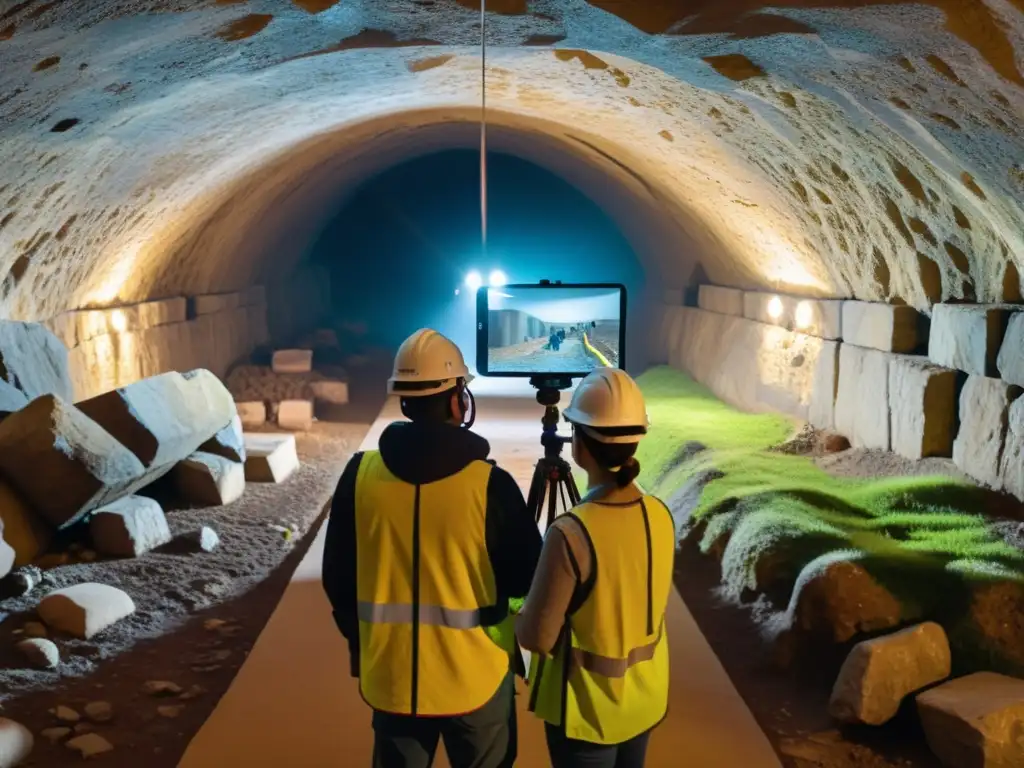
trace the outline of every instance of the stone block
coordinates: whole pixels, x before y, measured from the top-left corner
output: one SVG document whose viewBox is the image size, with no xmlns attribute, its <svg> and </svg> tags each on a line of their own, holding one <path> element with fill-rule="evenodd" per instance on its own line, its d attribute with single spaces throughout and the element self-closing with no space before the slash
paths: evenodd
<svg viewBox="0 0 1024 768">
<path fill-rule="evenodd" d="M 285 400 L 278 404 L 276 420 L 279 427 L 293 431 L 307 431 L 312 428 L 314 416 L 314 405 L 312 401 L 306 400 Z"/>
<path fill-rule="evenodd" d="M 176 487 L 182 499 L 190 503 L 205 506 L 220 506 L 234 502 L 245 493 L 245 473 L 243 464 L 211 453 L 196 452 L 176 465 L 173 472 Z"/>
<path fill-rule="evenodd" d="M 90 535 L 95 549 L 102 554 L 119 557 L 137 557 L 170 541 L 171 535 L 164 512 L 156 500 L 140 496 L 126 496 L 96 510 L 90 518 Z"/>
<path fill-rule="evenodd" d="M 34 736 L 28 728 L 12 720 L 0 716 L 0 768 L 14 768 L 27 760 L 34 747 Z"/>
<path fill-rule="evenodd" d="M 1005 381 L 1020 386 L 1024 386 L 1024 312 L 1015 312 L 1008 320 L 1007 328 L 997 358 L 997 366 L 1000 377 Z"/>
<path fill-rule="evenodd" d="M 349 393 L 348 382 L 334 380 L 332 381 L 316 381 L 311 383 L 310 386 L 315 400 L 332 405 L 343 405 L 348 403 L 349 397 Z"/>
<path fill-rule="evenodd" d="M 259 427 L 266 423 L 267 419 L 267 411 L 265 402 L 261 401 L 247 401 L 245 402 L 236 402 L 236 407 L 238 416 L 243 427 Z"/>
<path fill-rule="evenodd" d="M 311 371 L 313 354 L 311 350 L 295 349 L 275 350 L 272 360 L 272 370 L 276 373 L 307 373 Z"/>
<path fill-rule="evenodd" d="M 858 643 L 847 656 L 832 691 L 829 708 L 832 717 L 842 722 L 853 724 L 882 725 L 894 717 L 906 697 L 948 677 L 951 670 L 951 652 L 946 634 L 940 625 L 928 622 L 898 632 Z"/>
<path fill-rule="evenodd" d="M 231 422 L 199 447 L 200 452 L 217 455 L 234 462 L 245 463 L 245 453 L 243 435 L 243 421 L 237 412 Z"/>
<path fill-rule="evenodd" d="M 957 384 L 962 374 L 954 370 L 934 365 L 927 358 L 893 355 L 889 364 L 889 399 L 892 451 L 908 458 L 917 459 L 934 456 L 947 457 L 952 456 L 952 448 L 957 429 Z"/>
<path fill-rule="evenodd" d="M 196 316 L 214 314 L 235 309 L 240 305 L 240 293 L 228 293 L 197 295 L 193 299 L 194 312 Z"/>
<path fill-rule="evenodd" d="M 960 396 L 960 422 L 959 431 L 953 446 L 953 458 L 956 465 L 972 477 L 996 489 L 1001 489 L 1001 459 L 1007 431 L 1010 405 L 1021 395 L 1021 388 L 1007 384 L 1001 380 L 972 375 L 968 377 Z"/>
<path fill-rule="evenodd" d="M 741 317 L 744 316 L 744 292 L 737 289 L 708 285 L 700 285 L 698 291 L 698 307 L 703 310 Z"/>
<path fill-rule="evenodd" d="M 1024 502 L 1024 397 L 1018 397 L 1008 408 L 1007 429 L 1002 452 L 1000 458 L 1000 480 L 1002 489 Z"/>
<path fill-rule="evenodd" d="M 778 294 L 751 292 L 744 292 L 742 296 L 743 308 L 743 315 L 748 319 L 797 331 L 805 334 L 832 340 L 841 338 L 841 308 L 842 302 L 833 300 L 820 300 L 787 296 Z"/>
<path fill-rule="evenodd" d="M 244 438 L 247 457 L 245 464 L 245 475 L 247 481 L 280 483 L 287 479 L 299 466 L 299 462 L 294 435 L 270 434 L 245 434 Z"/>
<path fill-rule="evenodd" d="M 73 396 L 72 384 L 69 373 L 68 351 L 64 344 L 43 324 L 0 320 L 0 379 L 21 391 L 31 400 L 43 395 L 54 395 L 69 402 Z"/>
<path fill-rule="evenodd" d="M 52 530 L 27 504 L 8 482 L 0 479 L 0 536 L 13 550 L 14 555 L 13 564 L 18 567 L 29 564 L 42 554 L 49 545 L 52 537 Z"/>
<path fill-rule="evenodd" d="M 842 302 L 842 338 L 847 343 L 866 348 L 870 348 L 888 352 L 907 353 L 914 352 L 921 340 L 920 335 L 922 320 L 920 313 L 912 307 L 851 300 Z"/>
<path fill-rule="evenodd" d="M 889 388 L 889 364 L 892 356 L 887 353 L 845 343 L 839 346 L 839 375 L 835 408 L 835 429 L 846 437 L 854 447 L 889 450 L 890 446 Z"/>
<path fill-rule="evenodd" d="M 236 414 L 234 402 L 226 387 L 210 372 L 201 369 L 185 375 L 173 371 L 143 380 L 79 403 L 78 407 L 129 449 L 148 468 L 170 467 L 190 454 L 230 423 Z"/>
<path fill-rule="evenodd" d="M 927 355 L 937 364 L 979 376 L 997 376 L 997 359 L 1014 307 L 1010 305 L 965 305 L 937 304 L 933 306 Z"/>
<path fill-rule="evenodd" d="M 135 612 L 135 606 L 130 596 L 121 590 L 111 586 L 97 583 L 83 583 L 51 592 L 38 605 L 37 612 L 42 620 L 52 629 L 69 634 L 80 639 L 88 640 L 105 629 Z"/>
<path fill-rule="evenodd" d="M 832 430 L 835 426 L 835 402 L 838 384 L 840 343 L 833 341 L 823 341 L 813 364 L 813 372 L 807 420 L 813 427 L 823 430 Z"/>
<path fill-rule="evenodd" d="M 51 326 L 68 347 L 73 347 L 103 335 L 133 332 L 171 323 L 181 323 L 187 321 L 187 300 L 183 297 L 164 299 L 117 307 L 92 310 L 80 310 L 64 313 L 51 321 Z"/>
<path fill-rule="evenodd" d="M 930 748 L 947 768 L 1013 768 L 1024 765 L 1024 680 L 987 672 L 981 672 L 950 681 L 918 695 L 916 701 L 918 712 Z"/>
<path fill-rule="evenodd" d="M 89 512 L 132 491 L 147 481 L 145 469 L 139 459 L 108 432 L 76 407 L 52 395 L 47 395 L 36 399 L 25 408 L 0 421 L 0 472 L 34 510 L 53 526 L 64 527 L 72 524 Z"/>
</svg>

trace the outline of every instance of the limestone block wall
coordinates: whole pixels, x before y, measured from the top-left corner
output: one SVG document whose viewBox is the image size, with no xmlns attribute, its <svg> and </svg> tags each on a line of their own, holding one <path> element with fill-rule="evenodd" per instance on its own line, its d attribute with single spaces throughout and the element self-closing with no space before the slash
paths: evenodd
<svg viewBox="0 0 1024 768">
<path fill-rule="evenodd" d="M 701 285 L 696 307 L 680 306 L 668 295 L 656 330 L 662 361 L 685 370 L 731 405 L 747 410 L 782 412 L 845 435 L 855 447 L 892 451 L 909 458 L 950 457 L 962 470 L 984 484 L 1024 499 L 1024 332 L 1024 304 L 935 304 L 929 318 L 911 307 L 858 301 L 819 300 Z"/>
<path fill-rule="evenodd" d="M 76 402 L 141 379 L 171 370 L 208 369 L 221 378 L 225 377 L 230 366 L 269 340 L 265 291 L 261 285 L 245 291 L 189 297 L 177 297 L 117 307 L 67 312 L 50 319 L 46 324 L 69 348 L 69 366 Z"/>
</svg>

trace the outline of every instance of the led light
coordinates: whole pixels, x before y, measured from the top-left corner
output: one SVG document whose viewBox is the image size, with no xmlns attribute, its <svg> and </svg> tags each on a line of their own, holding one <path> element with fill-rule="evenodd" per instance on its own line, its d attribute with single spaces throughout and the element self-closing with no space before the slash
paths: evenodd
<svg viewBox="0 0 1024 768">
<path fill-rule="evenodd" d="M 767 308 L 767 312 L 772 319 L 778 319 L 783 314 L 783 303 L 779 296 L 774 296 L 769 302 Z"/>
<path fill-rule="evenodd" d="M 489 276 L 489 282 L 490 286 L 495 288 L 504 286 L 507 282 L 507 277 L 503 271 L 496 269 L 491 272 Z"/>
<path fill-rule="evenodd" d="M 465 279 L 465 285 L 472 291 L 476 291 L 482 285 L 483 281 L 481 274 L 475 270 L 468 273 Z"/>
<path fill-rule="evenodd" d="M 115 309 L 111 314 L 110 321 L 111 319 L 111 325 L 114 331 L 119 333 L 125 331 L 127 327 L 127 319 L 123 311 L 119 309 Z"/>
<path fill-rule="evenodd" d="M 810 326 L 813 321 L 813 308 L 810 302 L 806 301 L 801 301 L 797 306 L 795 312 L 795 323 L 798 328 L 804 329 Z"/>
<path fill-rule="evenodd" d="M 461 292 L 459 288 L 455 288 L 454 293 L 456 296 L 460 295 L 460 291 Z"/>
</svg>

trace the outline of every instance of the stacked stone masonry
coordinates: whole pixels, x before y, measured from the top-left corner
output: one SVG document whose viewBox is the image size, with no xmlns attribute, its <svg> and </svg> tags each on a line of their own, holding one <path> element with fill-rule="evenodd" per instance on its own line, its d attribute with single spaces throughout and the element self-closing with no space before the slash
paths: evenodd
<svg viewBox="0 0 1024 768">
<path fill-rule="evenodd" d="M 1024 328 L 1024 305 L 935 304 L 930 319 L 908 306 L 855 301 L 824 301 L 701 285 L 696 308 L 666 304 L 657 333 L 663 361 L 687 371 L 725 401 L 747 411 L 778 411 L 807 421 L 817 428 L 834 430 L 846 436 L 855 447 L 892 451 L 908 458 L 951 457 L 960 469 L 984 484 L 1024 499 Z"/>
</svg>

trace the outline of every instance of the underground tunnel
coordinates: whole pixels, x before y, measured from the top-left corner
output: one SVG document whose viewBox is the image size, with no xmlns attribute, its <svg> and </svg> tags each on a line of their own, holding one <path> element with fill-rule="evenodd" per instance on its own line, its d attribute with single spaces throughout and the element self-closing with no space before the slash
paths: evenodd
<svg viewBox="0 0 1024 768">
<path fill-rule="evenodd" d="M 0 401 L 0 765 L 71 765 L 90 755 L 109 765 L 182 766 L 328 764 L 338 753 L 368 764 L 372 729 L 319 582 L 325 516 L 344 464 L 401 415 L 384 391 L 397 343 L 420 326 L 441 329 L 475 362 L 474 307 L 467 272 L 502 270 L 510 280 L 621 283 L 627 287 L 626 366 L 643 390 L 652 426 L 639 451 L 643 487 L 666 502 L 677 526 L 676 583 L 668 614 L 672 666 L 670 719 L 654 733 L 647 765 L 766 766 L 1024 766 L 1017 731 L 1024 726 L 1024 318 L 1019 272 L 1024 262 L 1024 12 L 1019 0 L 662 3 L 547 0 L 487 3 L 483 68 L 480 5 L 469 0 L 26 0 L 0 5 Z M 541 409 L 525 381 L 476 376 L 480 433 L 524 489 L 541 451 Z M 537 720 L 521 710 L 520 765 L 548 765 Z M 480 115 L 486 114 L 488 242 L 480 243 Z"/>
</svg>

